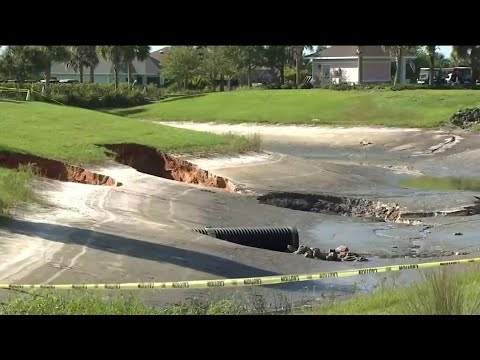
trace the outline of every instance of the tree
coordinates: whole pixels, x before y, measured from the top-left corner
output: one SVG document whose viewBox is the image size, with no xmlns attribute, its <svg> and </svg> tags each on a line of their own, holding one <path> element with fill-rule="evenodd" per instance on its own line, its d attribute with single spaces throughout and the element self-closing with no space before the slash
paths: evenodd
<svg viewBox="0 0 480 360">
<path fill-rule="evenodd" d="M 246 74 L 248 87 L 251 87 L 251 71 L 257 67 L 263 65 L 265 60 L 264 53 L 265 50 L 263 46 L 236 46 L 231 48 L 231 55 L 235 64 L 239 70 L 244 72 Z"/>
<path fill-rule="evenodd" d="M 23 86 L 24 82 L 29 78 L 37 78 L 44 69 L 44 64 L 42 54 L 38 48 L 34 46 L 9 46 L 1 50 L 0 59 L 0 73 L 7 77 L 10 77 L 18 81 L 19 85 Z"/>
<path fill-rule="evenodd" d="M 111 62 L 113 66 L 114 76 L 114 82 L 115 90 L 119 89 L 118 88 L 118 72 L 121 66 L 124 62 L 124 55 L 123 46 L 113 46 L 99 46 L 98 51 L 101 57 L 107 61 Z"/>
<path fill-rule="evenodd" d="M 144 60 L 149 56 L 150 52 L 150 46 L 146 45 L 138 45 L 136 46 L 124 46 L 123 49 L 124 54 L 123 55 L 125 64 L 127 65 L 128 77 L 128 85 L 130 86 L 132 79 L 131 69 L 132 67 L 132 62 L 136 59 L 140 61 Z"/>
<path fill-rule="evenodd" d="M 264 54 L 266 63 L 272 68 L 277 70 L 279 74 L 281 84 L 285 83 L 285 67 L 287 63 L 288 59 L 288 50 L 287 46 L 266 46 Z"/>
<path fill-rule="evenodd" d="M 45 73 L 45 91 L 48 96 L 50 91 L 51 69 L 53 62 L 61 62 L 68 61 L 71 55 L 66 46 L 37 46 L 41 54 L 44 69 Z"/>
<path fill-rule="evenodd" d="M 408 52 L 412 50 L 416 49 L 416 46 L 401 45 L 392 45 L 386 46 L 387 45 L 383 46 L 384 50 L 390 54 L 392 56 L 396 58 L 396 68 L 394 80 L 394 85 L 398 84 L 400 81 L 401 76 L 401 72 L 403 72 L 403 69 L 401 69 L 402 60 L 404 55 Z"/>
<path fill-rule="evenodd" d="M 96 67 L 99 63 L 99 60 L 96 48 L 96 46 L 86 46 L 85 55 L 85 59 L 90 71 L 90 82 L 94 84 L 94 71 Z"/>
<path fill-rule="evenodd" d="M 70 60 L 67 62 L 66 67 L 75 71 L 79 73 L 80 82 L 83 83 L 84 67 L 89 67 L 92 71 L 98 63 L 98 57 L 95 50 L 95 46 L 70 46 Z M 92 74 L 90 74 L 90 81 L 93 82 L 92 78 Z"/>
<path fill-rule="evenodd" d="M 430 67 L 429 74 L 429 85 L 432 86 L 434 82 L 434 77 L 435 61 L 436 49 L 436 45 L 427 45 L 426 47 L 427 53 L 429 57 L 429 69 Z"/>
<path fill-rule="evenodd" d="M 234 61 L 234 53 L 231 46 L 209 46 L 201 48 L 201 64 L 199 70 L 201 75 L 206 79 L 211 82 L 213 91 L 217 88 L 215 82 L 218 76 L 220 79 L 220 91 L 224 91 L 224 81 L 225 77 L 231 78 L 236 72 L 236 67 Z"/>
<path fill-rule="evenodd" d="M 314 46 L 312 45 L 296 45 L 294 46 L 289 46 L 291 57 L 292 58 L 295 65 L 296 73 L 295 82 L 297 86 L 300 84 L 301 71 L 304 63 L 304 55 L 303 57 L 304 50 L 313 50 Z"/>
<path fill-rule="evenodd" d="M 174 79 L 178 82 L 182 82 L 185 89 L 188 79 L 189 79 L 198 74 L 200 65 L 201 65 L 200 50 L 195 47 L 189 46 L 172 46 L 170 53 L 163 64 L 161 72 L 165 78 Z"/>
<path fill-rule="evenodd" d="M 457 58 L 462 59 L 468 59 L 470 66 L 472 70 L 472 82 L 474 86 L 479 79 L 480 75 L 480 45 L 464 45 L 462 46 L 453 46 L 453 52 Z"/>
<path fill-rule="evenodd" d="M 361 84 L 363 83 L 363 46 L 357 46 L 358 66 L 358 83 Z"/>
</svg>

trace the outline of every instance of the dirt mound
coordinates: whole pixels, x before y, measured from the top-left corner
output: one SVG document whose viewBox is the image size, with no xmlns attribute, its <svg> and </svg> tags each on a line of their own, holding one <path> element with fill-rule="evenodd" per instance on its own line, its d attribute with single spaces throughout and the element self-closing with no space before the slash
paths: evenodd
<svg viewBox="0 0 480 360">
<path fill-rule="evenodd" d="M 224 189 L 230 192 L 236 192 L 237 188 L 235 184 L 227 179 L 210 173 L 187 161 L 159 151 L 153 147 L 137 144 L 107 144 L 102 146 L 114 153 L 117 161 L 133 168 L 140 172 L 167 179 L 192 184 L 197 184 L 209 187 Z"/>
<path fill-rule="evenodd" d="M 32 165 L 37 175 L 61 181 L 71 182 L 94 185 L 117 186 L 121 186 L 121 183 L 117 183 L 115 180 L 108 176 L 96 173 L 77 166 L 69 165 L 59 161 L 28 154 L 8 152 L 0 152 L 0 166 L 3 167 L 13 169 L 17 169 L 21 166 L 25 166 Z"/>
</svg>

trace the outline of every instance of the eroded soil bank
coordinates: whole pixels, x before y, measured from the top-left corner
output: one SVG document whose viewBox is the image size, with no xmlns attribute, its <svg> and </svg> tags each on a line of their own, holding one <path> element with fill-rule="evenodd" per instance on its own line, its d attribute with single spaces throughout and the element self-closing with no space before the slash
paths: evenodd
<svg viewBox="0 0 480 360">
<path fill-rule="evenodd" d="M 140 172 L 167 179 L 191 184 L 195 184 L 223 189 L 229 192 L 237 192 L 237 186 L 228 179 L 213 174 L 187 161 L 159 151 L 153 147 L 137 144 L 125 143 L 123 144 L 110 144 L 100 145 L 112 152 L 115 156 L 116 161 L 133 168 Z"/>
<path fill-rule="evenodd" d="M 344 216 L 358 217 L 385 222 L 395 222 L 410 223 L 421 222 L 415 219 L 436 216 L 470 216 L 480 213 L 479 201 L 477 199 L 476 204 L 454 211 L 426 212 L 410 212 L 396 203 L 384 203 L 380 201 L 369 199 L 320 194 L 282 193 L 272 193 L 257 197 L 260 203 L 280 207 L 303 211 L 331 214 L 336 214 Z"/>
<path fill-rule="evenodd" d="M 29 154 L 16 153 L 10 152 L 0 152 L 0 166 L 11 169 L 18 169 L 23 166 L 32 166 L 36 174 L 40 176 L 60 181 L 71 182 L 94 185 L 117 186 L 121 186 L 121 183 L 117 182 L 109 176 L 93 172 L 77 166 L 71 165 L 55 160 Z"/>
</svg>

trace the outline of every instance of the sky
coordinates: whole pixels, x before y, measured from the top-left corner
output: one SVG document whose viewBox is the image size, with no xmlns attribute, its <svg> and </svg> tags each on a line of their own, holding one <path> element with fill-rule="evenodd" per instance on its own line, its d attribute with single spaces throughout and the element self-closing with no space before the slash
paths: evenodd
<svg viewBox="0 0 480 360">
<path fill-rule="evenodd" d="M 439 46 L 439 50 L 438 51 L 444 55 L 446 57 L 450 57 L 450 54 L 452 50 L 452 46 Z M 152 52 L 169 45 L 150 45 Z"/>
</svg>

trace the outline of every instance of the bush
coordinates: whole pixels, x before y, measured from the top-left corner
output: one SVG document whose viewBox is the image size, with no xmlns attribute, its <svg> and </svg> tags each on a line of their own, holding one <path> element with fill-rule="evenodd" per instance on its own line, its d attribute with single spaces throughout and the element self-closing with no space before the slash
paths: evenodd
<svg viewBox="0 0 480 360">
<path fill-rule="evenodd" d="M 43 85 L 39 83 L 32 84 L 24 84 L 23 88 L 32 90 L 32 100 L 53 103 L 60 103 L 65 105 L 74 106 L 90 109 L 118 107 L 129 107 L 147 104 L 152 100 L 158 100 L 164 98 L 166 90 L 157 88 L 155 85 L 148 85 L 143 93 L 143 88 L 129 89 L 127 84 L 119 84 L 119 88 L 116 92 L 113 84 L 98 84 L 92 83 L 70 84 L 51 84 L 50 89 L 50 97 L 48 98 L 42 94 L 42 89 Z M 3 84 L 0 86 L 11 88 L 19 88 L 19 84 Z"/>
<path fill-rule="evenodd" d="M 279 87 L 282 89 L 292 89 L 292 85 L 290 83 L 286 83 L 284 84 L 283 84 Z"/>
<path fill-rule="evenodd" d="M 313 88 L 313 84 L 309 82 L 305 83 L 303 83 L 298 85 L 298 89 L 311 89 Z"/>
</svg>

